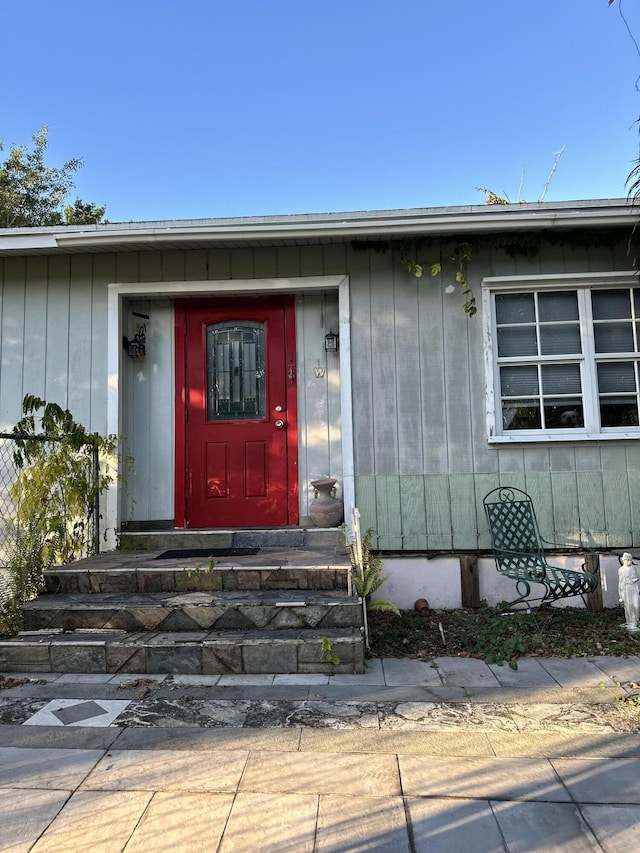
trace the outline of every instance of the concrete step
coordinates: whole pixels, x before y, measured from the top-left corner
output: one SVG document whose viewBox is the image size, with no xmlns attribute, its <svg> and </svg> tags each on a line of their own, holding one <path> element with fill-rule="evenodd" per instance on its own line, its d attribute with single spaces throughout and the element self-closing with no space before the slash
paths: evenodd
<svg viewBox="0 0 640 853">
<path fill-rule="evenodd" d="M 43 595 L 24 605 L 24 628 L 29 631 L 59 628 L 64 630 L 93 629 L 114 629 L 136 632 L 145 630 L 167 632 L 204 631 L 272 630 L 310 628 L 356 628 L 362 625 L 362 600 L 343 591 L 257 591 L 210 592 L 198 591 L 179 593 L 98 593 Z"/>
<path fill-rule="evenodd" d="M 293 549 L 261 548 L 257 553 L 208 558 L 201 556 L 165 556 L 165 552 L 109 552 L 65 566 L 52 567 L 45 572 L 46 591 L 50 593 L 185 592 L 205 591 L 212 592 L 291 590 L 330 590 L 349 589 L 351 569 L 349 559 L 326 549 Z"/>
<path fill-rule="evenodd" d="M 207 632 L 130 632 L 110 630 L 64 632 L 60 630 L 24 632 L 13 638 L 0 641 L 0 672 L 25 672 L 190 674 L 359 673 L 364 671 L 365 648 L 362 631 L 355 628 L 336 628 L 323 630 L 301 629 L 295 630 Z"/>
<path fill-rule="evenodd" d="M 131 527 L 119 534 L 119 542 L 121 550 L 140 550 L 153 551 L 201 549 L 211 548 L 218 549 L 241 548 L 290 548 L 294 549 L 315 548 L 331 549 L 337 554 L 346 554 L 344 530 L 337 528 L 301 528 L 222 530 L 175 529 L 167 530 L 136 530 Z"/>
</svg>

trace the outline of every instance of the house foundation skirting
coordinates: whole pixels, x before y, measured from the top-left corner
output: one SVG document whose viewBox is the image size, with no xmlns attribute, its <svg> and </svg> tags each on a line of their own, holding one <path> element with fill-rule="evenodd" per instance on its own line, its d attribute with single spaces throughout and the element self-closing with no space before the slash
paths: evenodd
<svg viewBox="0 0 640 853">
<path fill-rule="evenodd" d="M 432 609 L 456 609 L 465 606 L 473 606 L 473 597 L 492 606 L 514 597 L 514 581 L 497 573 L 493 557 L 470 555 L 451 555 L 431 557 L 417 555 L 403 556 L 396 554 L 384 557 L 383 575 L 387 577 L 375 596 L 391 601 L 402 610 L 413 609 L 415 602 L 422 598 L 426 599 Z M 618 603 L 618 557 L 614 554 L 600 555 L 600 569 L 602 580 L 602 595 L 604 608 L 616 607 Z M 553 562 L 558 566 L 579 570 L 584 560 L 584 555 L 554 555 Z M 582 600 L 578 597 L 558 602 L 556 606 L 583 607 Z M 470 567 L 464 560 L 465 556 L 474 557 Z M 477 577 L 469 577 L 470 572 L 477 572 Z"/>
</svg>

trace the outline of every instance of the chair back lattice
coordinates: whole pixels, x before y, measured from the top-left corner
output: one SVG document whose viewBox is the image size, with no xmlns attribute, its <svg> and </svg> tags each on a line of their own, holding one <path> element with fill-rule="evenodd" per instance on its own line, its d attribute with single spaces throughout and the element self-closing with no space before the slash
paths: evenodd
<svg viewBox="0 0 640 853">
<path fill-rule="evenodd" d="M 500 487 L 487 494 L 483 502 L 488 522 L 496 565 L 499 571 L 513 578 L 540 581 L 545 577 L 546 563 L 542 539 L 540 535 L 532 500 L 528 494 L 513 487 Z"/>
</svg>

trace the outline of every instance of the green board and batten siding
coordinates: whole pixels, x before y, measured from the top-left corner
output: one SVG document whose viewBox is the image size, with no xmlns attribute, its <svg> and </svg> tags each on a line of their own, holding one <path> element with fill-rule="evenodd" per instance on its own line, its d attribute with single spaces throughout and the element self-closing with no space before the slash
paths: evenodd
<svg viewBox="0 0 640 853">
<path fill-rule="evenodd" d="M 498 484 L 512 484 L 528 491 L 534 500 L 543 534 L 549 539 L 604 548 L 640 545 L 640 443 L 630 441 L 564 444 L 489 445 L 486 439 L 482 319 L 479 313 L 469 320 L 462 310 L 462 300 L 451 269 L 445 269 L 443 278 L 414 280 L 389 256 L 370 253 L 368 266 L 363 258 L 356 258 L 357 274 L 351 274 L 352 311 L 358 325 L 353 344 L 354 406 L 354 434 L 356 438 L 356 497 L 365 525 L 376 529 L 379 547 L 392 550 L 465 551 L 490 548 L 482 506 L 482 497 Z M 480 283 L 483 276 L 620 271 L 630 267 L 624 249 L 577 249 L 558 246 L 545 246 L 537 257 L 509 259 L 497 251 L 475 259 L 469 273 L 480 306 Z M 428 266 L 434 258 L 426 253 L 420 260 Z"/>
<path fill-rule="evenodd" d="M 486 440 L 482 317 L 466 318 L 452 267 L 433 280 L 427 273 L 420 281 L 406 274 L 394 252 L 354 251 L 346 244 L 299 247 L 178 251 L 15 258 L 0 260 L 0 426 L 6 430 L 18 419 L 21 397 L 28 392 L 65 404 L 92 430 L 106 432 L 106 311 L 108 282 L 186 281 L 348 274 L 350 281 L 354 452 L 356 499 L 364 525 L 376 529 L 379 546 L 389 550 L 468 551 L 489 547 L 481 503 L 484 494 L 500 483 L 513 483 L 532 494 L 545 537 L 565 539 L 590 531 L 585 543 L 603 547 L 640 547 L 640 444 L 633 442 L 551 445 L 489 446 Z M 160 371 L 146 383 L 132 372 L 125 394 L 128 409 L 146 413 L 146 439 L 136 438 L 136 512 L 149 518 L 163 517 L 170 499 L 163 484 L 170 469 L 171 432 L 150 432 L 171 407 L 171 383 L 161 383 L 170 363 L 163 358 Z M 497 275 L 611 271 L 630 267 L 624 249 L 580 249 L 547 245 L 536 258 L 511 258 L 493 251 L 472 261 L 469 275 L 480 304 L 480 281 L 484 275 Z M 148 332 L 163 340 L 171 336 L 171 307 L 167 302 Z M 318 331 L 306 324 L 300 328 L 300 343 Z M 440 255 L 437 247 L 419 260 L 428 265 Z"/>
</svg>

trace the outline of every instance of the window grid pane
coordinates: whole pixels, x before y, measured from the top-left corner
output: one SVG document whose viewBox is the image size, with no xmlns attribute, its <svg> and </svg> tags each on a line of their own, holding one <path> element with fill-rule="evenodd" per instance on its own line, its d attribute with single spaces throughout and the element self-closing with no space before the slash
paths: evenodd
<svg viewBox="0 0 640 853">
<path fill-rule="evenodd" d="M 576 291 L 554 291 L 552 292 L 542 292 L 538 294 L 538 314 L 540 322 L 579 321 L 579 312 Z"/>
<path fill-rule="evenodd" d="M 599 404 L 601 427 L 610 428 L 635 427 L 639 425 L 638 382 L 638 372 L 639 366 L 637 361 L 622 361 L 618 362 L 598 362 L 597 367 L 597 373 L 599 397 Z"/>
<path fill-rule="evenodd" d="M 596 290 L 593 291 L 591 297 L 593 318 L 595 322 L 606 320 L 612 320 L 631 319 L 631 314 L 630 291 L 626 289 Z"/>
<path fill-rule="evenodd" d="M 601 427 L 606 428 L 635 427 L 639 426 L 637 398 L 628 398 L 620 397 L 618 398 L 600 398 L 600 411 Z"/>
<path fill-rule="evenodd" d="M 506 430 L 523 430 L 542 429 L 541 412 L 540 406 L 538 400 L 521 400 L 517 402 L 511 401 L 503 401 L 502 411 L 503 427 Z"/>
<path fill-rule="evenodd" d="M 580 329 L 578 323 L 570 324 L 548 323 L 550 324 L 541 325 L 539 330 L 540 338 L 540 351 L 542 355 L 550 355 L 581 354 L 581 348 Z"/>
<path fill-rule="evenodd" d="M 639 352 L 638 321 L 640 321 L 640 288 L 619 288 L 610 290 L 597 290 L 592 292 L 591 298 L 594 328 L 595 348 L 597 353 L 618 353 Z"/>
</svg>

